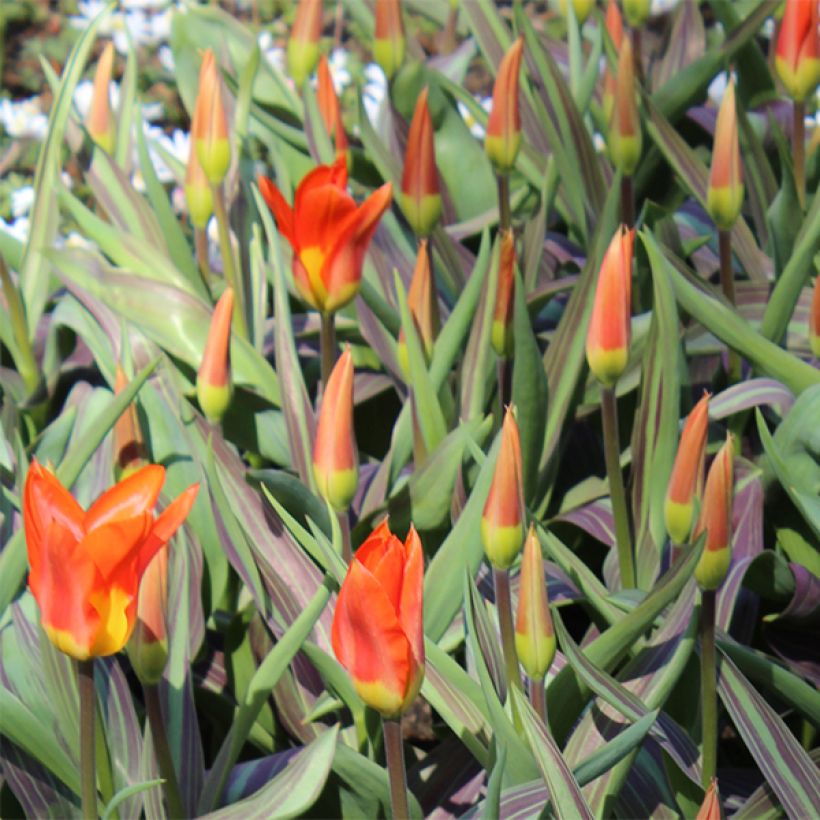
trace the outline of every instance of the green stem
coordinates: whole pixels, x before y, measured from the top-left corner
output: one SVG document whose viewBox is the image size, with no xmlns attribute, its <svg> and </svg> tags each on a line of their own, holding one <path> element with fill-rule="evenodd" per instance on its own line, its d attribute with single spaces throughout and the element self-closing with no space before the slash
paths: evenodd
<svg viewBox="0 0 820 820">
<path fill-rule="evenodd" d="M 721 288 L 728 301 L 734 306 L 736 304 L 735 285 L 732 267 L 732 249 L 731 232 L 726 230 L 719 230 L 718 236 L 719 240 L 720 275 Z M 740 381 L 741 373 L 741 359 L 735 350 L 728 348 L 728 379 L 730 385 Z"/>
<path fill-rule="evenodd" d="M 529 678 L 529 700 L 534 709 L 546 727 L 549 728 L 547 717 L 547 708 L 545 686 L 544 678 L 536 679 Z"/>
<path fill-rule="evenodd" d="M 196 258 L 201 276 L 207 292 L 210 294 L 210 272 L 207 231 L 204 229 L 195 228 L 194 233 Z"/>
<path fill-rule="evenodd" d="M 249 338 L 247 325 L 245 320 L 243 291 L 241 282 L 238 278 L 233 249 L 230 237 L 230 225 L 225 203 L 224 192 L 222 185 L 213 186 L 214 213 L 217 219 L 219 241 L 226 283 L 233 289 L 235 296 L 233 320 L 238 333 L 245 339 Z"/>
<path fill-rule="evenodd" d="M 174 765 L 169 745 L 162 712 L 158 686 L 146 684 L 143 688 L 148 719 L 151 730 L 156 758 L 160 774 L 164 781 L 164 789 L 169 817 L 186 817 Z"/>
<path fill-rule="evenodd" d="M 93 659 L 78 662 L 78 678 L 80 701 L 80 742 L 82 814 L 85 820 L 98 817 L 97 806 L 95 737 L 96 694 L 94 684 L 94 664 Z"/>
<path fill-rule="evenodd" d="M 614 388 L 603 387 L 601 400 L 605 458 L 614 518 L 616 539 L 622 588 L 626 589 L 635 588 L 636 583 L 634 563 L 625 493 L 620 464 L 620 453 L 617 410 L 617 403 Z"/>
<path fill-rule="evenodd" d="M 406 820 L 409 816 L 402 732 L 400 719 L 393 719 L 383 718 L 382 722 L 387 766 L 389 776 L 391 799 L 391 807 L 393 820 Z"/>
<path fill-rule="evenodd" d="M 805 103 L 795 101 L 793 105 L 793 129 L 792 138 L 795 180 L 798 198 L 801 208 L 805 208 L 806 193 L 805 188 Z"/>
<path fill-rule="evenodd" d="M 499 217 L 499 233 L 502 233 L 510 228 L 511 222 L 510 194 L 509 183 L 509 175 L 502 173 L 496 174 L 498 193 Z"/>
<path fill-rule="evenodd" d="M 703 759 L 702 778 L 703 787 L 707 788 L 716 774 L 717 742 L 717 709 L 716 676 L 715 621 L 715 590 L 702 590 L 701 597 L 700 630 L 701 652 L 701 690 Z"/>
<path fill-rule="evenodd" d="M 625 175 L 621 177 L 620 199 L 621 209 L 621 222 L 630 228 L 634 225 L 635 220 L 634 205 L 634 192 L 633 179 L 631 175 Z"/>
<path fill-rule="evenodd" d="M 498 422 L 499 428 L 503 420 L 505 409 L 510 400 L 509 369 L 509 359 L 506 357 L 497 357 L 497 382 L 499 406 Z"/>
<path fill-rule="evenodd" d="M 516 649 L 509 575 L 509 570 L 493 567 L 494 590 L 506 670 L 514 723 L 517 729 L 522 730 L 520 717 L 512 696 L 512 688 L 523 692 Z"/>
<path fill-rule="evenodd" d="M 352 557 L 351 539 L 349 511 L 337 512 L 342 538 L 342 558 L 346 564 L 350 564 Z"/>
<path fill-rule="evenodd" d="M 12 332 L 17 348 L 16 352 L 15 363 L 22 378 L 28 395 L 33 393 L 39 383 L 39 373 L 28 333 L 24 306 L 17 290 L 14 285 L 3 257 L 0 254 L 0 283 L 7 303 Z"/>
<path fill-rule="evenodd" d="M 320 340 L 321 368 L 321 379 L 323 388 L 326 388 L 328 381 L 336 359 L 335 313 L 321 313 Z"/>
</svg>

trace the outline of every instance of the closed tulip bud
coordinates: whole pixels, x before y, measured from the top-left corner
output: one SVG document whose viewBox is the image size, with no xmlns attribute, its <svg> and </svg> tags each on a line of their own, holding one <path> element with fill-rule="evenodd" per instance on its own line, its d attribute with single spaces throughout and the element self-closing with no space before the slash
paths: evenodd
<svg viewBox="0 0 820 820">
<path fill-rule="evenodd" d="M 640 119 L 635 94 L 635 67 L 631 39 L 625 36 L 621 43 L 616 80 L 615 98 L 609 123 L 608 144 L 610 156 L 614 165 L 625 175 L 632 175 L 638 164 L 642 149 L 642 136 Z"/>
<path fill-rule="evenodd" d="M 818 5 L 816 0 L 786 0 L 784 12 L 777 40 L 775 52 L 775 65 L 777 73 L 787 92 L 796 101 L 801 102 L 813 95 L 820 79 L 820 35 L 818 31 Z"/>
<path fill-rule="evenodd" d="M 508 50 L 500 63 L 493 90 L 492 105 L 487 124 L 485 140 L 485 150 L 498 173 L 508 173 L 514 166 L 521 145 L 521 126 L 519 104 L 519 77 L 524 44 L 523 37 L 519 37 Z"/>
<path fill-rule="evenodd" d="M 355 553 L 338 595 L 333 619 L 331 637 L 334 652 L 341 665 L 347 670 L 359 695 L 366 704 L 388 718 L 398 717 L 410 707 L 419 691 L 424 675 L 425 657 L 423 627 L 423 585 L 424 559 L 420 540 L 412 525 L 404 544 L 392 534 L 386 520 L 372 533 Z"/>
<path fill-rule="evenodd" d="M 115 423 L 113 431 L 115 458 L 115 473 L 118 480 L 126 478 L 145 464 L 145 447 L 138 419 L 136 405 L 132 402 L 120 416 Z M 118 394 L 128 385 L 128 380 L 119 364 L 117 364 L 114 393 Z"/>
<path fill-rule="evenodd" d="M 605 254 L 599 275 L 586 341 L 586 354 L 589 368 L 602 384 L 607 387 L 613 386 L 626 367 L 628 359 L 631 334 L 631 283 L 634 231 L 622 225 L 615 234 Z"/>
<path fill-rule="evenodd" d="M 419 339 L 428 362 L 432 355 L 434 342 L 439 330 L 439 319 L 437 297 L 430 261 L 427 239 L 422 239 L 419 244 L 416 261 L 408 292 L 407 301 Z M 397 353 L 400 367 L 406 378 L 410 377 L 409 361 L 404 331 L 400 329 Z"/>
<path fill-rule="evenodd" d="M 334 366 L 322 398 L 313 451 L 313 472 L 320 494 L 339 512 L 347 510 L 355 494 L 358 483 L 358 456 L 353 424 L 353 389 L 354 371 L 352 357 L 348 346 Z"/>
<path fill-rule="evenodd" d="M 399 0 L 376 0 L 375 7 L 375 21 L 373 51 L 374 60 L 382 69 L 389 81 L 404 61 L 406 44 L 401 8 Z"/>
<path fill-rule="evenodd" d="M 168 645 L 166 628 L 168 549 L 165 545 L 153 558 L 146 569 L 139 589 L 135 627 L 126 648 L 133 668 L 140 682 L 145 685 L 157 684 L 161 679 L 168 657 Z"/>
<path fill-rule="evenodd" d="M 809 338 L 810 348 L 813 354 L 816 358 L 820 358 L 820 275 L 815 280 L 809 318 Z"/>
<path fill-rule="evenodd" d="M 730 79 L 721 103 L 716 124 L 712 162 L 707 193 L 707 209 L 716 226 L 721 230 L 730 230 L 736 221 L 742 206 L 744 191 L 738 134 L 734 80 Z"/>
<path fill-rule="evenodd" d="M 317 104 L 328 135 L 335 136 L 337 157 L 345 156 L 349 146 L 342 121 L 340 104 L 333 83 L 328 61 L 324 54 L 319 61 L 317 72 L 318 83 L 317 88 Z"/>
<path fill-rule="evenodd" d="M 419 236 L 429 236 L 439 219 L 442 209 L 442 203 L 437 176 L 432 122 L 427 102 L 429 89 L 425 88 L 418 97 L 409 131 L 401 187 L 400 203 L 406 218 L 414 232 Z"/>
<path fill-rule="evenodd" d="M 734 442 L 733 437 L 730 432 L 711 465 L 705 485 L 700 516 L 693 537 L 698 538 L 704 531 L 706 535 L 704 550 L 695 569 L 695 579 L 701 588 L 707 590 L 716 590 L 723 582 L 731 561 L 732 516 L 733 496 L 733 470 Z"/>
<path fill-rule="evenodd" d="M 722 820 L 723 816 L 721 809 L 718 787 L 716 778 L 712 780 L 707 790 L 702 804 L 695 819 L 697 820 Z"/>
<path fill-rule="evenodd" d="M 515 645 L 518 658 L 528 676 L 534 680 L 540 680 L 544 678 L 555 656 L 556 642 L 552 621 L 549 609 L 548 594 L 540 544 L 533 525 L 531 526 L 524 545 L 520 576 L 519 596 L 515 629 Z"/>
<path fill-rule="evenodd" d="M 209 182 L 217 186 L 224 178 L 230 164 L 230 145 L 228 135 L 228 123 L 222 95 L 222 84 L 215 58 L 212 49 L 207 49 L 204 53 L 200 69 L 198 91 L 191 128 L 191 135 L 200 164 Z"/>
<path fill-rule="evenodd" d="M 294 23 L 287 46 L 287 59 L 288 71 L 297 88 L 303 85 L 316 67 L 320 53 L 320 47 L 319 43 L 322 31 L 323 4 L 322 0 L 300 0 L 297 10 Z"/>
<path fill-rule="evenodd" d="M 522 465 L 519 430 L 512 408 L 508 406 L 501 431 L 501 441 L 492 482 L 482 515 L 480 530 L 485 554 L 493 566 L 505 570 L 511 566 L 521 549 L 523 538 L 524 511 Z"/>
<path fill-rule="evenodd" d="M 233 391 L 231 378 L 230 357 L 231 324 L 234 305 L 234 294 L 232 289 L 227 287 L 218 301 L 214 309 L 201 363 L 197 376 L 196 387 L 197 397 L 203 413 L 211 424 L 218 424 L 226 412 L 231 400 Z"/>
<path fill-rule="evenodd" d="M 95 72 L 91 102 L 86 121 L 86 129 L 95 143 L 109 154 L 113 154 L 116 138 L 116 124 L 111 109 L 109 89 L 112 77 L 114 54 L 114 46 L 110 41 L 105 47 L 98 61 Z"/>
<path fill-rule="evenodd" d="M 591 12 L 595 5 L 595 0 L 571 0 L 573 11 L 579 24 L 583 24 Z M 567 18 L 569 12 L 567 0 L 558 0 L 561 14 Z"/>
<path fill-rule="evenodd" d="M 651 0 L 622 0 L 624 16 L 629 26 L 633 28 L 639 28 L 643 26 L 649 18 L 651 10 Z"/>
<path fill-rule="evenodd" d="M 190 221 L 194 228 L 205 231 L 213 211 L 213 191 L 199 159 L 193 138 L 191 142 L 184 184 L 184 190 Z"/>
<path fill-rule="evenodd" d="M 609 0 L 605 20 L 607 32 L 612 42 L 616 52 L 619 52 L 623 38 L 623 22 L 617 0 Z M 604 86 L 602 98 L 602 103 L 605 123 L 609 123 L 611 119 L 617 84 L 616 77 L 607 63 L 604 76 Z"/>
<path fill-rule="evenodd" d="M 513 231 L 509 229 L 502 234 L 495 304 L 491 332 L 491 343 L 497 355 L 501 357 L 507 357 L 512 354 L 514 345 L 513 324 L 516 257 Z"/>
<path fill-rule="evenodd" d="M 694 514 L 695 498 L 700 485 L 707 440 L 708 424 L 708 405 L 710 394 L 706 392 L 686 419 L 683 429 L 677 453 L 673 466 L 666 495 L 664 511 L 666 528 L 674 544 L 680 544 L 685 542 L 691 530 Z"/>
</svg>

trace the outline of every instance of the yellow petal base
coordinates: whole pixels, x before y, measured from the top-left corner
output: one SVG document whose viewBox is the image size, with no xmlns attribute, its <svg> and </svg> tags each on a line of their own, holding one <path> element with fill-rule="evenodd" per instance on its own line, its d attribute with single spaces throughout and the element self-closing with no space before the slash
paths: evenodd
<svg viewBox="0 0 820 820">
<path fill-rule="evenodd" d="M 522 132 L 518 131 L 509 138 L 487 134 L 484 143 L 485 151 L 497 172 L 506 173 L 513 169 L 520 148 Z"/>
<path fill-rule="evenodd" d="M 429 236 L 439 219 L 442 211 L 442 200 L 440 194 L 426 194 L 419 199 L 401 192 L 399 196 L 399 201 L 403 212 L 414 233 L 420 237 Z"/>
<path fill-rule="evenodd" d="M 331 505 L 338 512 L 342 512 L 348 509 L 358 486 L 358 471 L 357 467 L 345 470 L 325 470 L 314 464 L 314 476 L 319 492 Z"/>
<path fill-rule="evenodd" d="M 230 145 L 227 136 L 211 140 L 199 139 L 195 140 L 195 148 L 199 161 L 206 176 L 211 184 L 218 185 L 222 182 L 230 164 Z"/>
<path fill-rule="evenodd" d="M 382 69 L 388 81 L 391 79 L 402 64 L 404 60 L 406 49 L 406 42 L 404 38 L 399 38 L 395 41 L 387 38 L 378 38 L 373 41 L 372 51 L 374 60 Z"/>
<path fill-rule="evenodd" d="M 704 550 L 694 572 L 695 579 L 701 588 L 707 590 L 716 590 L 723 583 L 731 561 L 731 548 L 727 546 L 717 550 Z"/>
<path fill-rule="evenodd" d="M 127 646 L 127 652 L 133 668 L 140 682 L 146 685 L 153 685 L 158 683 L 162 677 L 168 657 L 168 649 L 167 640 L 155 641 L 149 641 L 138 638 L 139 627 Z"/>
<path fill-rule="evenodd" d="M 556 649 L 556 639 L 554 635 L 525 635 L 516 631 L 515 636 L 515 645 L 519 661 L 530 678 L 537 680 L 544 678 L 554 658 Z"/>
<path fill-rule="evenodd" d="M 605 387 L 612 387 L 624 371 L 628 360 L 628 352 L 626 348 L 620 348 L 615 350 L 605 351 L 600 349 L 596 350 L 587 350 L 587 359 L 590 370 Z"/>
<path fill-rule="evenodd" d="M 719 230 L 728 231 L 733 227 L 741 210 L 744 194 L 744 186 L 741 184 L 736 186 L 716 187 L 709 187 L 707 193 L 707 211 Z"/>
<path fill-rule="evenodd" d="M 787 92 L 792 99 L 798 102 L 804 101 L 809 95 L 813 93 L 820 81 L 820 59 L 812 58 L 803 58 L 795 71 L 783 58 L 775 58 L 776 71 Z"/>
<path fill-rule="evenodd" d="M 480 528 L 482 542 L 486 556 L 493 566 L 500 569 L 507 569 L 512 565 L 522 548 L 523 544 L 523 528 L 521 524 L 504 526 L 492 526 L 482 517 Z"/>
<path fill-rule="evenodd" d="M 211 424 L 218 424 L 222 419 L 230 404 L 232 396 L 232 387 L 230 383 L 220 386 L 206 384 L 203 380 L 198 378 L 196 386 L 197 397 L 203 413 Z"/>
<path fill-rule="evenodd" d="M 642 139 L 640 131 L 636 134 L 628 136 L 621 136 L 617 134 L 615 128 L 610 128 L 609 151 L 612 162 L 624 175 L 631 176 L 634 172 L 641 157 L 642 145 Z"/>
<path fill-rule="evenodd" d="M 671 540 L 675 544 L 681 544 L 686 543 L 692 526 L 694 511 L 694 507 L 693 503 L 676 502 L 668 498 L 665 501 L 664 513 L 665 523 L 667 531 Z"/>
<path fill-rule="evenodd" d="M 205 230 L 213 212 L 213 195 L 210 186 L 206 185 L 184 185 L 184 191 L 190 220 L 194 228 L 201 230 Z"/>
</svg>

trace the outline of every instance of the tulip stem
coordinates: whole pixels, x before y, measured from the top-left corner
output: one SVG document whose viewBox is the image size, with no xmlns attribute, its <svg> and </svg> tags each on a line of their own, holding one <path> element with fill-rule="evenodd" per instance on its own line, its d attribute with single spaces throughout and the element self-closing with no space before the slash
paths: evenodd
<svg viewBox="0 0 820 820">
<path fill-rule="evenodd" d="M 160 774 L 164 781 L 164 788 L 169 818 L 186 817 L 179 789 L 178 782 L 165 728 L 162 712 L 158 686 L 154 684 L 146 684 L 143 688 L 148 721 L 150 726 L 156 758 Z"/>
<path fill-rule="evenodd" d="M 509 371 L 509 361 L 507 357 L 498 357 L 497 362 L 497 378 L 499 406 L 499 426 L 503 419 L 505 408 L 509 402 L 510 398 Z"/>
<path fill-rule="evenodd" d="M 97 809 L 95 729 L 96 697 L 94 682 L 94 659 L 78 661 L 78 678 L 80 701 L 80 744 L 82 816 L 87 819 L 98 817 Z"/>
<path fill-rule="evenodd" d="M 382 723 L 387 766 L 389 777 L 391 797 L 391 807 L 393 820 L 406 820 L 409 816 L 402 732 L 400 719 L 393 719 L 383 718 Z"/>
<path fill-rule="evenodd" d="M 531 705 L 543 722 L 545 727 L 549 728 L 547 717 L 547 710 L 545 686 L 545 682 L 544 678 L 537 678 L 539 679 L 529 678 L 529 697 Z"/>
<path fill-rule="evenodd" d="M 633 179 L 631 175 L 622 175 L 621 180 L 620 194 L 621 200 L 621 221 L 629 228 L 633 227 L 635 221 L 634 204 L 634 192 Z"/>
<path fill-rule="evenodd" d="M 701 590 L 700 633 L 701 653 L 702 741 L 703 745 L 702 784 L 706 789 L 716 774 L 717 740 L 716 654 L 715 643 L 715 590 Z"/>
<path fill-rule="evenodd" d="M 510 690 L 515 688 L 523 692 L 516 649 L 509 574 L 507 569 L 493 567 L 493 573 L 495 598 L 501 635 L 502 647 L 507 674 L 507 679 Z M 521 723 L 515 704 L 510 693 L 510 701 L 512 705 L 514 723 L 518 729 Z"/>
<path fill-rule="evenodd" d="M 498 173 L 497 178 L 499 213 L 499 233 L 502 233 L 510 228 L 511 222 L 510 194 L 509 183 L 509 176 L 505 173 Z"/>
<path fill-rule="evenodd" d="M 337 514 L 342 538 L 342 558 L 348 566 L 352 559 L 351 537 L 350 526 L 349 511 L 345 510 Z"/>
<path fill-rule="evenodd" d="M 196 258 L 201 276 L 207 292 L 210 294 L 210 270 L 207 233 L 205 229 L 195 228 L 194 233 Z"/>
<path fill-rule="evenodd" d="M 726 230 L 719 230 L 718 236 L 719 240 L 720 277 L 722 292 L 733 307 L 736 303 L 735 288 L 732 266 L 732 247 L 731 232 Z M 728 348 L 728 379 L 730 385 L 739 381 L 741 376 L 741 365 L 740 358 L 734 349 Z"/>
<path fill-rule="evenodd" d="M 249 336 L 244 311 L 244 300 L 242 284 L 238 279 L 233 249 L 230 237 L 230 225 L 225 202 L 223 185 L 213 186 L 214 213 L 217 221 L 220 249 L 223 261 L 224 274 L 227 285 L 233 289 L 235 295 L 233 319 L 238 332 L 244 340 L 248 340 Z"/>
<path fill-rule="evenodd" d="M 614 388 L 602 387 L 602 396 L 601 400 L 605 458 L 615 525 L 616 542 L 622 589 L 636 588 L 635 571 L 625 493 L 620 464 L 620 453 L 617 408 L 617 401 Z"/>
<path fill-rule="evenodd" d="M 795 180 L 798 198 L 801 208 L 805 208 L 805 103 L 796 101 L 793 105 L 793 128 L 792 137 Z"/>
<path fill-rule="evenodd" d="M 326 388 L 336 357 L 335 313 L 330 312 L 328 313 L 321 313 L 320 340 L 321 370 L 321 379 L 323 388 Z"/>
</svg>

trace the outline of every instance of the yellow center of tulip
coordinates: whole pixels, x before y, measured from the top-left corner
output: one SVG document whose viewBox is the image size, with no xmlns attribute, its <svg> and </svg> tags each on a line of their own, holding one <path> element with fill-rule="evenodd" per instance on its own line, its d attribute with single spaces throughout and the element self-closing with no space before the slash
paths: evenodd
<svg viewBox="0 0 820 820">
<path fill-rule="evenodd" d="M 103 656 L 117 653 L 125 644 L 131 631 L 131 627 L 126 616 L 126 609 L 132 597 L 119 587 L 111 587 L 111 589 L 90 595 L 90 603 L 98 612 L 100 619 L 100 627 L 94 640 L 92 651 L 95 656 Z"/>
<path fill-rule="evenodd" d="M 325 262 L 326 255 L 322 249 L 318 246 L 312 246 L 302 249 L 299 253 L 299 257 L 307 273 L 312 291 L 317 302 L 324 303 L 327 296 L 326 288 L 321 276 L 321 272 Z"/>
</svg>

